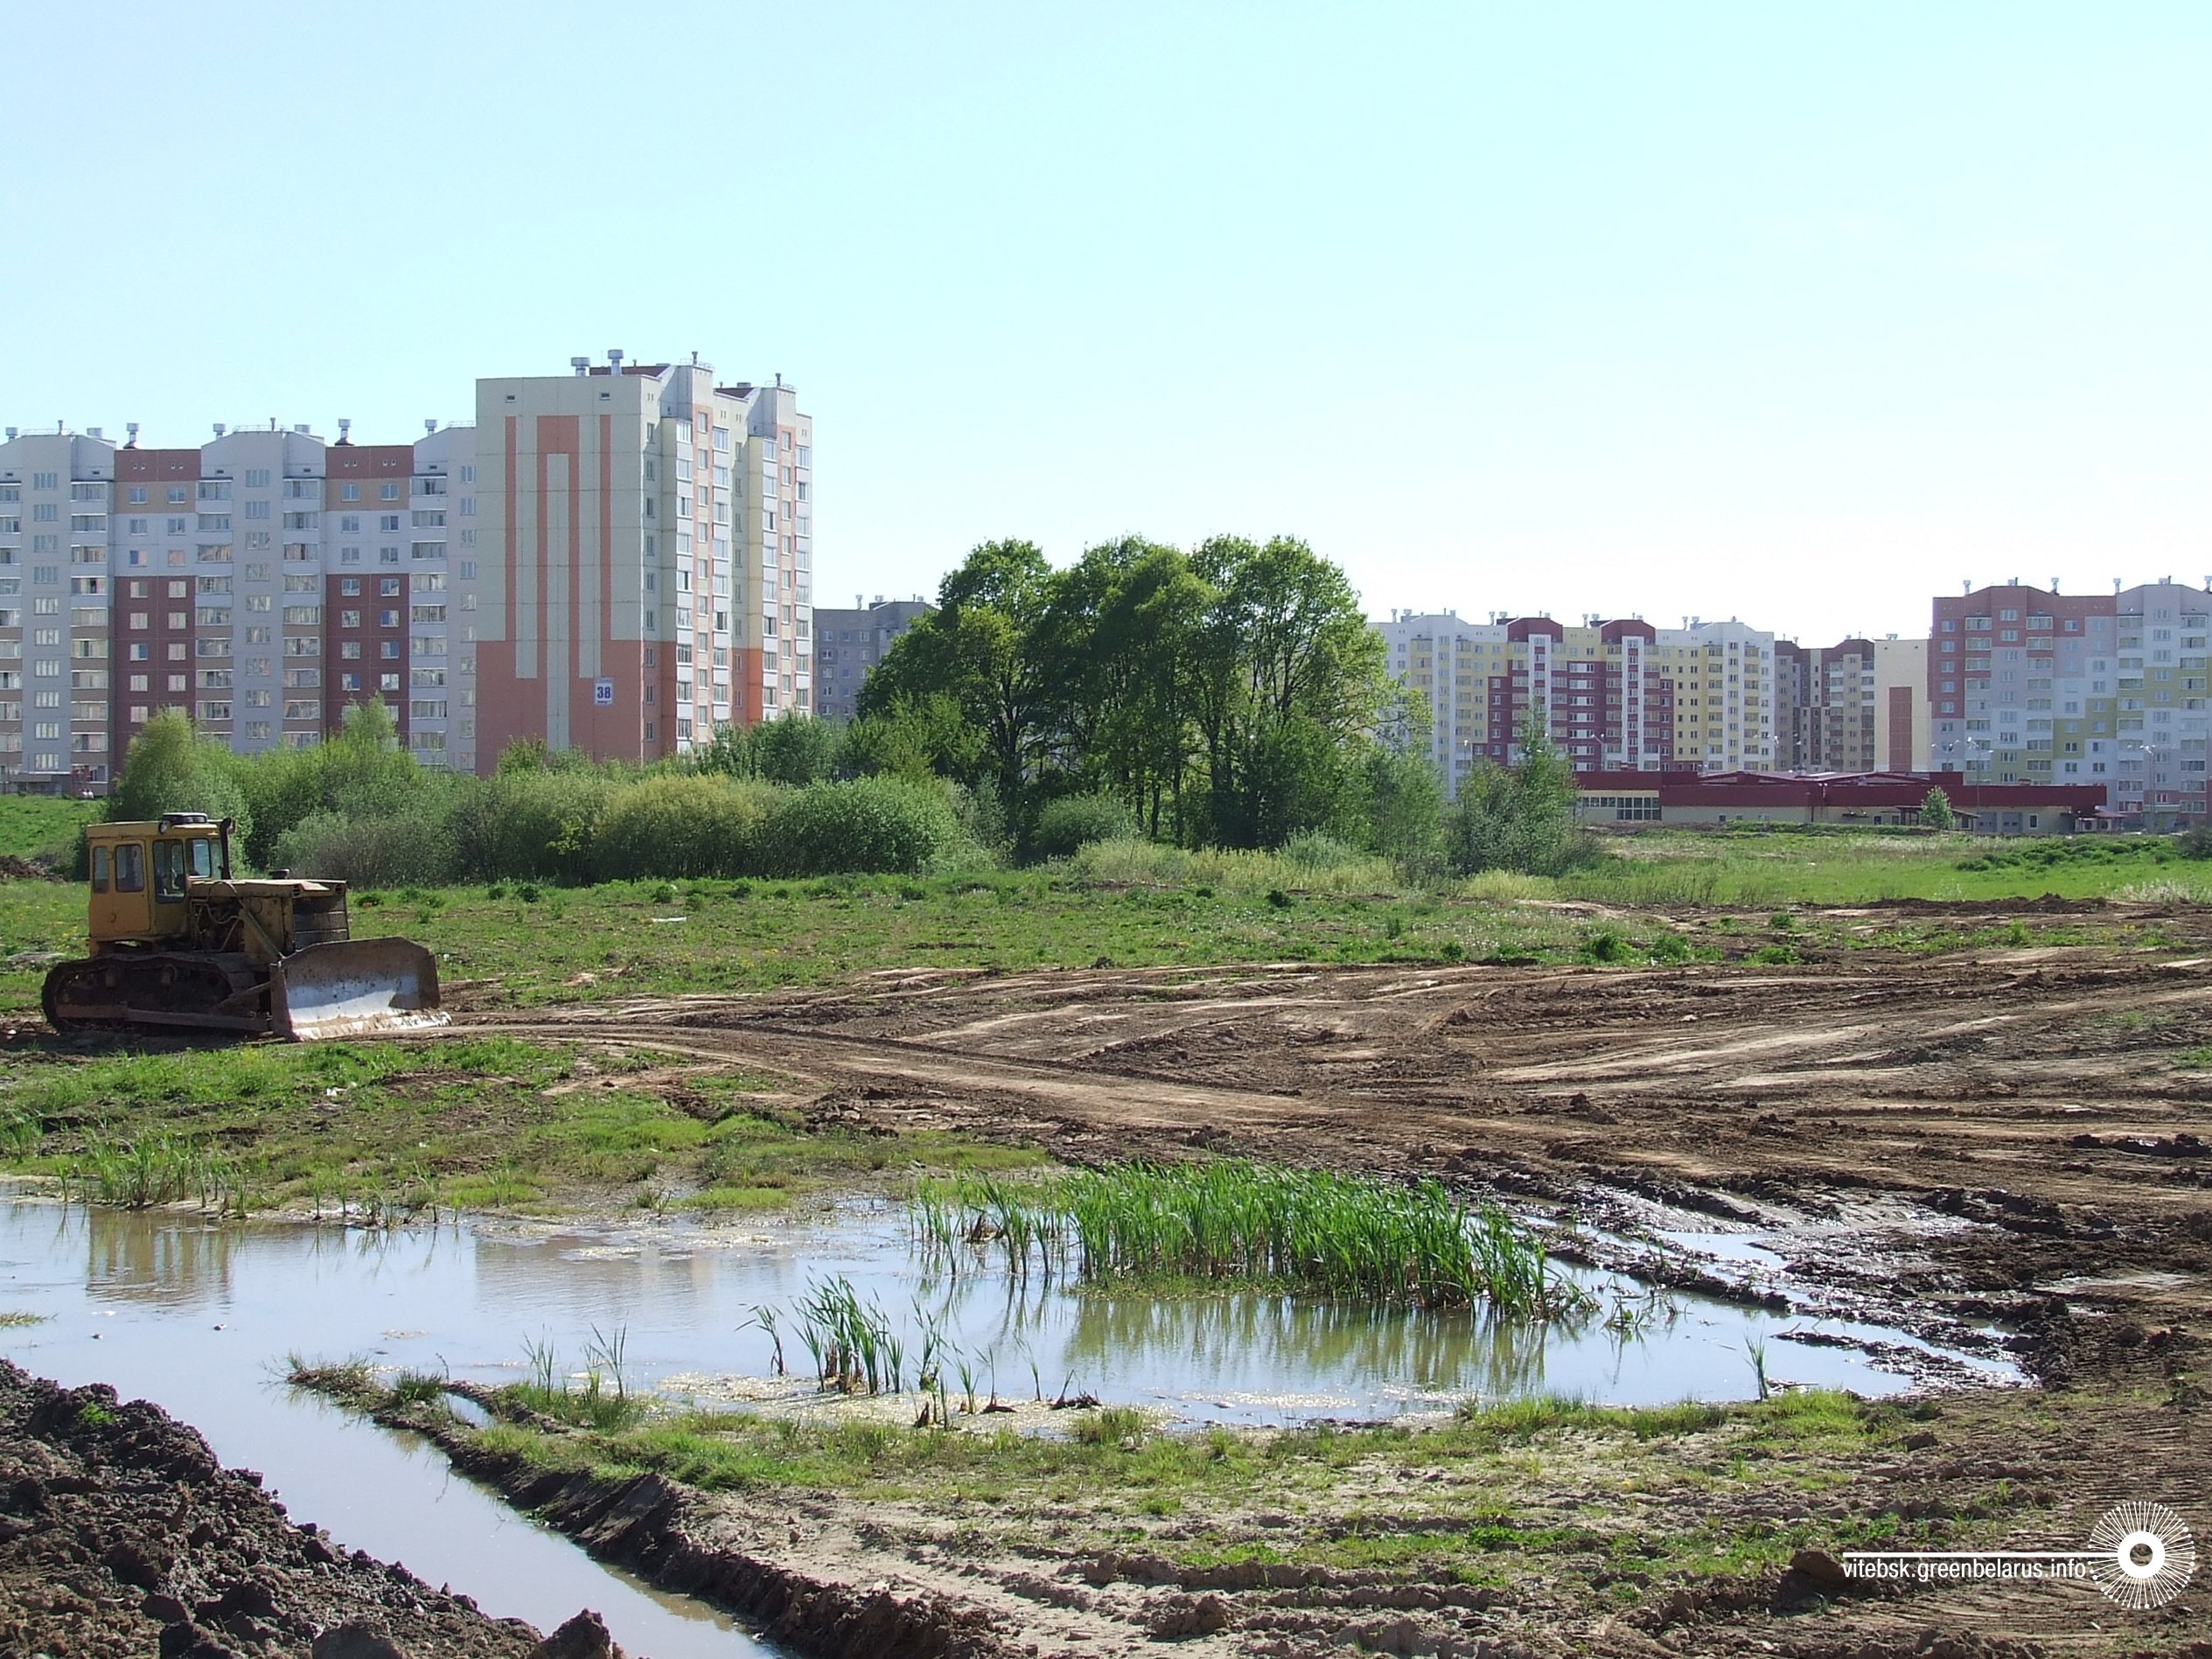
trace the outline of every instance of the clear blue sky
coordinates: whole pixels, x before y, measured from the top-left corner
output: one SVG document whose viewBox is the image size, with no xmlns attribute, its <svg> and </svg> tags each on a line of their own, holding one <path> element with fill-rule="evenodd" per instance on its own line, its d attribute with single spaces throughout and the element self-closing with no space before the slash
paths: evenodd
<svg viewBox="0 0 2212 1659">
<path fill-rule="evenodd" d="M 146 443 L 199 443 L 213 420 L 303 422 L 388 440 L 471 411 L 475 375 L 561 370 L 572 353 L 701 354 L 734 378 L 788 377 L 817 421 L 819 602 L 928 588 L 975 540 L 1028 535 L 1061 561 L 1110 534 L 1299 533 L 1348 568 L 1371 608 L 1731 614 L 1809 638 L 1925 628 L 1927 596 L 1965 578 L 2062 578 L 2069 591 L 2212 571 L 2212 9 L 2201 4 L 1508 5 L 109 5 L 0 1 L 0 420 L 143 426 Z"/>
</svg>

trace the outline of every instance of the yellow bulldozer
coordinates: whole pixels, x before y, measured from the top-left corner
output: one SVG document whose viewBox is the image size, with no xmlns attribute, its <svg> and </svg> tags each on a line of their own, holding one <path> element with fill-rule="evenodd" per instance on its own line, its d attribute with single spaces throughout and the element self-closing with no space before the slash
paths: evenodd
<svg viewBox="0 0 2212 1659">
<path fill-rule="evenodd" d="M 54 965 L 45 981 L 42 1006 L 57 1032 L 137 1025 L 245 1034 L 271 1034 L 299 1041 L 390 1032 L 443 1024 L 435 958 L 426 948 L 404 938 L 352 939 L 344 882 L 294 879 L 283 870 L 269 880 L 233 876 L 229 819 L 213 822 L 203 813 L 176 812 L 152 821 L 87 826 L 90 957 Z"/>
</svg>

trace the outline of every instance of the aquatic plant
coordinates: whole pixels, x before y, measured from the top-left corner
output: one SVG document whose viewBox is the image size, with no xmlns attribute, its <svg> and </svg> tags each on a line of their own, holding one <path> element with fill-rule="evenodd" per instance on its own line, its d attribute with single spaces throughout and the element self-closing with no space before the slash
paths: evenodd
<svg viewBox="0 0 2212 1659">
<path fill-rule="evenodd" d="M 236 1165 L 196 1141 L 155 1134 L 118 1145 L 89 1139 L 84 1153 L 64 1171 L 65 1188 L 73 1187 L 80 1201 L 136 1209 L 191 1198 L 203 1209 L 242 1215 L 246 1207 L 245 1189 Z"/>
<path fill-rule="evenodd" d="M 1551 1273 L 1542 1243 L 1497 1206 L 1463 1206 L 1434 1180 L 1413 1184 L 1225 1160 L 1194 1164 L 1134 1164 L 1023 1181 L 968 1177 L 920 1182 L 911 1205 L 916 1236 L 925 1254 L 957 1271 L 963 1250 L 997 1248 L 1016 1277 L 1072 1270 L 1082 1278 L 1268 1279 L 1322 1293 L 1432 1307 L 1487 1301 L 1500 1312 L 1542 1315 L 1587 1304 L 1586 1293 Z"/>
<path fill-rule="evenodd" d="M 886 1312 L 874 1300 L 864 1300 L 848 1279 L 841 1274 L 829 1279 L 811 1281 L 808 1293 L 792 1310 L 795 1326 L 824 1386 L 851 1393 L 895 1393 L 900 1391 L 903 1349 Z"/>
<path fill-rule="evenodd" d="M 766 1335 L 771 1345 L 771 1374 L 779 1377 L 786 1374 L 786 1365 L 781 1335 L 777 1321 L 777 1313 L 771 1305 L 757 1304 L 746 1320 L 740 1322 L 738 1328 L 757 1328 Z"/>
<path fill-rule="evenodd" d="M 510 1400 L 539 1415 L 574 1425 L 607 1432 L 629 1425 L 643 1413 L 640 1405 L 627 1395 L 624 1365 L 627 1328 L 618 1325 L 610 1337 L 593 1327 L 592 1339 L 585 1344 L 585 1369 L 583 1388 L 571 1387 L 571 1378 L 561 1370 L 556 1350 L 549 1338 L 534 1342 L 525 1336 L 522 1345 L 531 1377 L 500 1391 Z"/>
</svg>

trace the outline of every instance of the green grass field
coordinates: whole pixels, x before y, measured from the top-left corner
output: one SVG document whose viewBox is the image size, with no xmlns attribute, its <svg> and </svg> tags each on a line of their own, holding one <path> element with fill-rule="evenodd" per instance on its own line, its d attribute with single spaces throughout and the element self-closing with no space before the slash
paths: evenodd
<svg viewBox="0 0 2212 1659">
<path fill-rule="evenodd" d="M 1708 917 L 1685 930 L 1668 918 L 1688 911 L 1872 904 L 1891 899 L 1992 901 L 2054 895 L 2159 903 L 2212 899 L 2212 862 L 2184 859 L 2160 837 L 2001 842 L 1964 836 L 1748 831 L 1725 833 L 1660 832 L 1606 839 L 1603 862 L 1557 881 L 1493 872 L 1435 889 L 1406 883 L 1383 861 L 1351 859 L 1319 868 L 1266 854 L 1191 853 L 1130 842 L 1090 848 L 1064 866 L 923 877 L 843 877 L 799 882 L 619 882 L 572 890 L 526 884 L 354 895 L 356 935 L 406 934 L 437 951 L 449 988 L 491 993 L 524 1006 L 629 995 L 754 991 L 837 982 L 881 968 L 926 965 L 1000 970 L 1278 962 L 1351 963 L 1523 959 L 1628 964 L 1757 954 L 1729 939 L 1734 924 Z M 66 882 L 0 882 L 0 1015 L 34 1011 L 44 968 L 15 955 L 84 949 L 84 896 Z M 1871 937 L 1807 916 L 1799 942 L 1942 949 L 2003 939 L 1984 924 L 1942 924 Z M 0 832 L 22 834 L 8 814 L 54 803 L 3 802 Z M 2117 924 L 2082 924 L 2118 937 Z"/>
<path fill-rule="evenodd" d="M 866 1185 L 888 1173 L 998 1171 L 1038 1162 L 1036 1154 L 925 1133 L 884 1135 L 813 1130 L 775 1098 L 781 1078 L 691 1066 L 670 1075 L 638 1050 L 559 1050 L 496 1036 L 431 1045 L 382 1042 L 181 1046 L 81 1056 L 24 1050 L 0 1053 L 0 1169 L 59 1177 L 96 1201 L 133 1206 L 187 1199 L 233 1211 L 279 1209 L 380 1218 L 427 1209 L 524 1209 L 576 1202 L 727 1209 L 771 1208 L 807 1191 Z"/>
</svg>

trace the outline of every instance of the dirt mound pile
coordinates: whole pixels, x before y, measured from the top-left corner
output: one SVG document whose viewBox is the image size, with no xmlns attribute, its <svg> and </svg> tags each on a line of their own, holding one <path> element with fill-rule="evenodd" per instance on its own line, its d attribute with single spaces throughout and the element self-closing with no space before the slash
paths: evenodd
<svg viewBox="0 0 2212 1659">
<path fill-rule="evenodd" d="M 321 1532 L 293 1524 L 250 1471 L 224 1471 L 198 1433 L 145 1402 L 125 1404 L 104 1384 L 67 1391 L 0 1360 L 0 1653 L 195 1655 L 198 1659 L 267 1653 L 351 1656 L 354 1659 L 530 1659 L 548 1650 L 561 1659 L 606 1659 L 603 1626 L 581 1615 L 548 1642 L 527 1623 L 487 1618 L 467 1598 L 442 1593 L 398 1567 L 337 1548 Z"/>
</svg>

